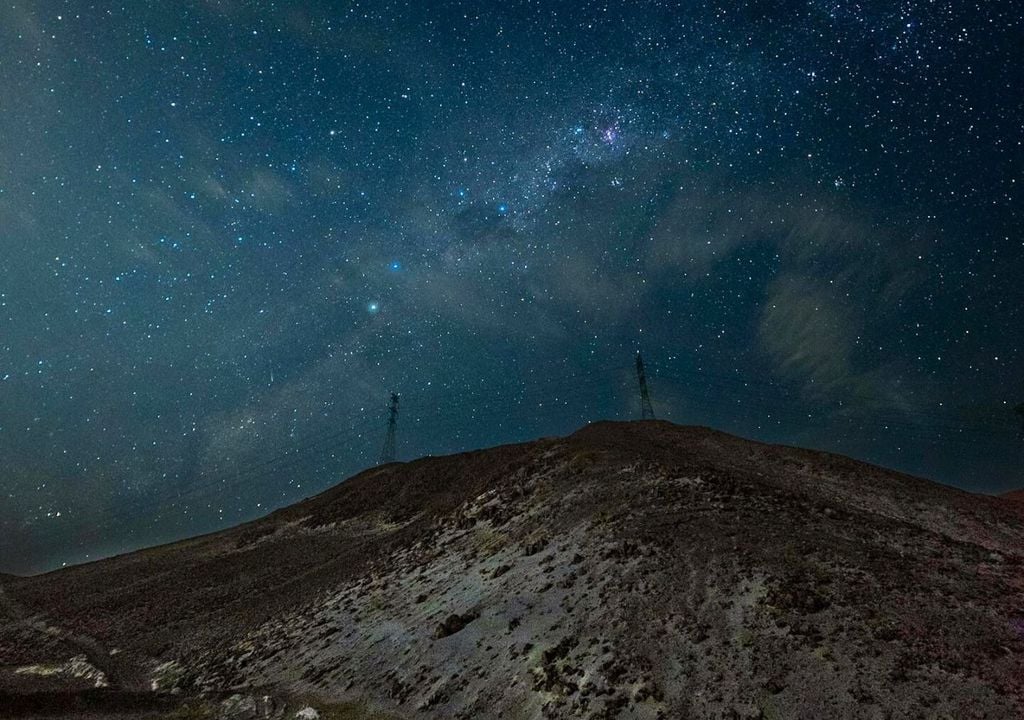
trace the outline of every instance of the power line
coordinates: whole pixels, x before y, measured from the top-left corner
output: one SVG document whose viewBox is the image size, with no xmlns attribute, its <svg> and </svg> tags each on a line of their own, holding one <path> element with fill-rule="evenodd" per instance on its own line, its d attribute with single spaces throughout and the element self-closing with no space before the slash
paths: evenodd
<svg viewBox="0 0 1024 720">
<path fill-rule="evenodd" d="M 762 392 L 758 392 L 757 388 L 770 389 L 776 392 L 787 392 L 785 388 L 775 383 L 751 380 L 743 380 L 730 376 L 711 373 L 688 371 L 677 368 L 662 370 L 660 365 L 651 365 L 655 370 L 655 374 L 659 379 L 686 384 L 692 389 L 709 388 L 722 389 L 729 386 L 742 391 L 744 395 L 765 398 L 769 397 Z M 983 431 L 1009 427 L 1009 419 L 992 414 L 984 424 L 959 421 L 954 425 L 946 425 L 936 422 L 935 410 L 917 410 L 909 408 L 899 408 L 900 417 L 917 417 L 928 421 L 929 425 L 950 431 L 958 431 L 971 428 Z M 892 399 L 877 395 L 870 395 L 862 393 L 843 393 L 844 397 L 876 401 L 876 406 L 858 406 L 857 411 L 865 415 L 883 410 L 893 412 L 891 405 L 886 407 L 880 403 Z M 889 415 L 883 417 L 892 418 L 892 422 L 902 422 L 899 418 Z M 842 405 L 840 409 L 849 410 L 850 406 Z M 772 397 L 773 402 L 778 402 L 779 397 Z M 835 409 L 830 406 L 821 406 L 827 408 Z"/>
<path fill-rule="evenodd" d="M 655 417 L 649 393 L 643 359 L 639 351 L 637 352 L 636 359 L 636 372 L 639 391 L 641 414 L 641 419 L 652 419 Z"/>
<path fill-rule="evenodd" d="M 395 462 L 395 452 L 397 417 L 399 409 L 399 394 L 392 392 L 390 396 L 389 414 L 385 440 L 379 458 L 378 464 L 381 465 Z"/>
<path fill-rule="evenodd" d="M 252 487 L 252 481 L 266 476 L 273 472 L 290 469 L 300 465 L 319 454 L 329 451 L 333 452 L 349 447 L 358 439 L 362 439 L 364 435 L 360 434 L 345 442 L 327 447 L 322 443 L 316 443 L 321 447 L 310 455 L 295 456 L 290 451 L 270 460 L 241 469 L 229 475 L 215 478 L 208 482 L 150 496 L 140 503 L 134 503 L 131 509 L 126 508 L 113 511 L 113 515 L 106 522 L 89 524 L 91 530 L 102 530 L 135 518 L 149 510 L 159 509 L 168 506 L 190 505 L 184 501 L 198 494 L 192 505 L 199 505 L 213 497 L 222 497 L 225 491 L 242 487 Z M 346 431 L 333 433 L 330 439 L 338 440 Z M 275 467 L 267 467 L 270 462 L 282 462 Z M 213 489 L 215 493 L 205 493 Z"/>
<path fill-rule="evenodd" d="M 862 416 L 845 415 L 832 406 L 815 413 L 779 404 L 779 393 L 787 394 L 785 388 L 773 382 L 744 381 L 732 376 L 666 367 L 653 363 L 654 376 L 666 384 L 659 392 L 690 406 L 699 407 L 734 421 L 755 422 L 759 428 L 785 422 L 793 426 L 810 422 L 875 441 L 890 431 L 919 442 L 976 444 L 979 438 L 996 441 L 991 427 L 937 424 L 931 412 L 905 410 L 899 418 L 873 415 L 873 409 L 858 408 Z M 424 399 L 421 406 L 433 412 L 414 416 L 411 423 L 428 431 L 428 445 L 488 429 L 492 436 L 496 427 L 506 427 L 508 433 L 524 434 L 530 438 L 553 420 L 604 418 L 616 395 L 626 390 L 630 366 L 619 365 L 593 369 L 577 375 L 562 399 L 542 385 L 524 389 L 499 404 L 491 394 L 480 395 L 481 405 L 468 411 L 464 404 L 457 414 Z M 305 443 L 221 475 L 199 475 L 208 480 L 181 490 L 159 493 L 116 513 L 105 523 L 91 525 L 92 530 L 102 530 L 125 518 L 138 517 L 148 510 L 172 506 L 185 508 L 224 499 L 225 493 L 242 487 L 252 488 L 255 482 L 316 461 L 322 463 L 314 476 L 321 477 L 327 457 L 342 460 L 351 469 L 357 458 L 366 457 L 369 436 L 361 426 L 310 435 Z M 385 441 L 379 459 L 382 463 L 394 460 L 398 405 L 398 393 L 392 393 Z M 638 353 L 634 368 L 640 388 L 641 417 L 654 417 L 643 360 Z M 731 401 L 708 397 L 708 391 L 742 396 Z M 1024 418 L 1024 404 L 1014 409 Z M 256 489 L 257 495 L 266 493 L 268 489 Z M 363 449 L 348 453 L 360 445 Z"/>
</svg>

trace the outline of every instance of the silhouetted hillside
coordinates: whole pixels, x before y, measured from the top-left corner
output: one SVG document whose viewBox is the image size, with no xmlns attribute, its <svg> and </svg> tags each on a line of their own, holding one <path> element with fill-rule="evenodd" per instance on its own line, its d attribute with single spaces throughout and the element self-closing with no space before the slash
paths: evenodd
<svg viewBox="0 0 1024 720">
<path fill-rule="evenodd" d="M 120 693 L 135 699 L 175 690 L 192 712 L 289 717 L 304 703 L 356 717 L 370 707 L 395 717 L 530 718 L 552 717 L 687 718 L 1020 717 L 1024 704 L 1024 527 L 1006 499 L 971 494 L 827 453 L 759 444 L 707 429 L 651 422 L 593 424 L 570 436 L 373 468 L 311 499 L 231 530 L 31 578 L 1 579 L 0 687 L 17 693 L 23 716 L 39 692 Z"/>
</svg>

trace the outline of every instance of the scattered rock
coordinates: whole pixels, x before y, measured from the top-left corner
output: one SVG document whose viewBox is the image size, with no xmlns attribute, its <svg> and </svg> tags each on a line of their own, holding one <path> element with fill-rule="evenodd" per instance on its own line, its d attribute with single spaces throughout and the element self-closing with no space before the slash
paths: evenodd
<svg viewBox="0 0 1024 720">
<path fill-rule="evenodd" d="M 219 710 L 219 718 L 222 720 L 251 720 L 257 716 L 258 708 L 256 698 L 252 696 L 239 694 L 235 694 L 226 699 L 221 702 Z"/>
<path fill-rule="evenodd" d="M 536 554 L 543 550 L 547 546 L 548 542 L 546 538 L 539 538 L 534 540 L 525 542 L 523 545 L 523 550 L 522 554 L 525 556 L 531 556 Z"/>
<path fill-rule="evenodd" d="M 496 578 L 500 577 L 506 573 L 513 567 L 509 564 L 502 564 L 497 567 L 492 571 L 491 576 L 492 578 Z"/>
<path fill-rule="evenodd" d="M 463 629 L 470 623 L 479 617 L 479 612 L 471 611 L 464 614 L 451 614 L 437 626 L 434 633 L 434 637 L 438 639 L 444 638 L 450 636 L 459 632 Z"/>
</svg>

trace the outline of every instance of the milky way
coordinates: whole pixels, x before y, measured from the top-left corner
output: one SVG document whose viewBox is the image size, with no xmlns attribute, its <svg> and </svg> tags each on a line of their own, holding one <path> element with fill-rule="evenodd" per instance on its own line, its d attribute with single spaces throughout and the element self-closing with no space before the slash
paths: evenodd
<svg viewBox="0 0 1024 720">
<path fill-rule="evenodd" d="M 389 392 L 401 393 L 397 454 L 402 460 L 570 431 L 589 420 L 638 416 L 632 357 L 643 350 L 657 415 L 762 439 L 837 451 L 978 491 L 997 492 L 1021 485 L 1024 434 L 1012 408 L 1024 400 L 1021 202 L 1022 132 L 1021 10 L 1012 2 L 456 2 L 183 2 L 113 7 L 13 0 L 0 7 L 0 480 L 0 570 L 35 571 L 234 524 L 311 494 L 375 462 L 383 441 Z"/>
</svg>

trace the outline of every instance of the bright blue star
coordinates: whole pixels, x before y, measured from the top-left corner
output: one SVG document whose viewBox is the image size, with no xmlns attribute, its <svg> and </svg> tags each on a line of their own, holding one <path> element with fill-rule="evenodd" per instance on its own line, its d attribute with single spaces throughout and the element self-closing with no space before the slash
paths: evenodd
<svg viewBox="0 0 1024 720">
<path fill-rule="evenodd" d="M 401 264 L 399 260 L 394 260 L 389 263 L 389 269 L 393 272 L 397 272 L 401 270 Z"/>
<path fill-rule="evenodd" d="M 380 308 L 379 303 L 375 302 L 370 302 L 367 306 L 367 311 L 371 314 L 376 314 Z"/>
<path fill-rule="evenodd" d="M 505 203 L 502 203 L 497 206 L 497 212 L 501 215 L 507 214 L 509 210 L 509 206 Z"/>
</svg>

